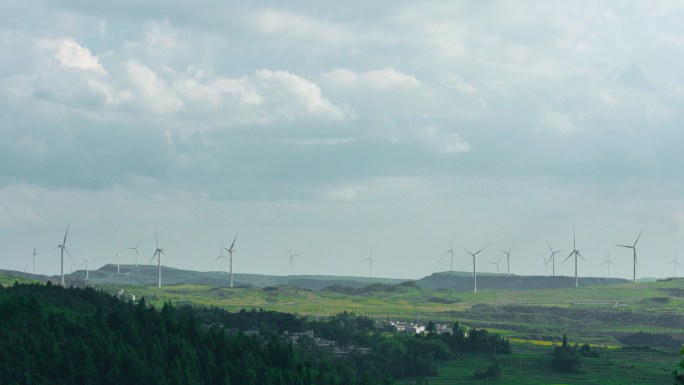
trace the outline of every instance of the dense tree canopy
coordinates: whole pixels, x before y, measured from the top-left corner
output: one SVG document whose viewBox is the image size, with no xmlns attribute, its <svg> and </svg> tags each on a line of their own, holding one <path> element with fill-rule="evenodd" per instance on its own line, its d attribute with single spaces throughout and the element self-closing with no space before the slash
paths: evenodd
<svg viewBox="0 0 684 385">
<path fill-rule="evenodd" d="M 35 284 L 0 288 L 0 384 L 256 384 L 338 384 L 342 385 L 390 383 L 395 379 L 438 375 L 436 361 L 457 359 L 462 354 L 489 352 L 503 354 L 512 352 L 508 341 L 484 330 L 471 330 L 467 338 L 457 322 L 454 326 L 455 333 L 436 334 L 432 328 L 429 334 L 383 334 L 373 318 L 345 313 L 323 319 L 312 319 L 279 312 L 256 310 L 232 312 L 216 307 L 175 306 L 169 302 L 160 309 L 147 305 L 143 298 L 137 304 L 123 301 L 101 291 Z M 371 347 L 369 354 L 356 353 L 340 356 L 319 346 L 308 337 L 300 336 L 296 346 L 278 337 L 285 331 L 295 333 L 313 329 L 314 336 L 337 342 L 338 346 Z M 260 336 L 247 337 L 239 331 L 258 329 Z"/>
</svg>

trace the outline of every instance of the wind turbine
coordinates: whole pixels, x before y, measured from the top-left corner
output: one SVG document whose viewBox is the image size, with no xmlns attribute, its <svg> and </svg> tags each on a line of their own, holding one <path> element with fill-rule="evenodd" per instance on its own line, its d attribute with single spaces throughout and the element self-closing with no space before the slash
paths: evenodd
<svg viewBox="0 0 684 385">
<path fill-rule="evenodd" d="M 86 264 L 86 280 L 90 279 L 89 278 L 89 258 L 87 250 L 86 251 L 86 259 L 79 267 L 84 265 L 82 264 Z"/>
<path fill-rule="evenodd" d="M 636 269 L 638 265 L 636 251 L 637 246 L 636 246 L 638 241 L 640 237 L 643 232 L 643 228 L 634 244 L 635 245 L 630 246 L 620 245 L 616 245 L 620 247 L 631 248 L 633 251 L 633 255 L 634 261 L 633 259 L 634 269 L 633 282 L 636 283 Z"/>
<path fill-rule="evenodd" d="M 462 249 L 465 251 L 473 257 L 473 270 L 474 288 L 474 293 L 478 292 L 477 291 L 476 280 L 476 258 L 479 254 L 481 252 L 488 247 L 491 243 L 486 246 L 480 250 L 475 253 L 472 253 L 465 249 Z"/>
<path fill-rule="evenodd" d="M 608 278 L 610 278 L 610 265 L 616 266 L 615 265 L 615 264 L 610 261 L 610 255 L 608 251 L 608 254 L 607 261 L 600 265 L 601 266 L 606 265 L 607 263 L 608 273 Z M 676 266 L 675 268 L 675 275 L 676 273 Z"/>
<path fill-rule="evenodd" d="M 563 262 L 563 263 L 568 260 L 568 259 L 574 255 L 575 257 L 575 269 L 576 287 L 578 287 L 578 283 L 577 264 L 577 256 L 581 257 L 582 259 L 586 261 L 581 255 L 577 249 L 576 248 L 575 231 L 573 226 L 573 251 Z"/>
<path fill-rule="evenodd" d="M 221 251 L 220 255 L 216 258 L 213 260 L 221 259 L 221 274 L 223 274 L 223 260 L 226 259 L 227 259 L 226 256 L 223 255 L 223 246 L 222 245 L 220 251 Z"/>
<path fill-rule="evenodd" d="M 441 271 L 441 264 L 443 260 L 446 256 L 446 255 L 441 258 L 442 259 L 435 258 L 436 261 L 438 261 L 440 268 L 439 268 Z"/>
<path fill-rule="evenodd" d="M 453 271 L 453 258 L 455 254 L 453 250 L 453 238 L 451 242 L 451 246 L 450 250 L 445 253 L 445 255 L 450 254 L 451 260 L 451 266 L 450 271 Z"/>
<path fill-rule="evenodd" d="M 546 242 L 551 252 L 550 260 L 553 262 L 552 275 L 555 276 L 555 254 L 562 252 L 563 251 L 554 251 L 548 242 L 548 241 Z"/>
<path fill-rule="evenodd" d="M 72 265 L 73 264 L 73 260 L 65 246 L 68 233 L 70 225 L 70 223 L 69 223 L 67 228 L 63 242 L 54 249 L 58 249 L 57 248 L 61 249 L 61 284 L 64 285 L 64 260 L 63 255 L 66 250 L 67 254 L 72 261 Z"/>
<path fill-rule="evenodd" d="M 287 247 L 286 249 L 291 257 L 289 263 L 288 261 L 288 266 L 291 262 L 292 266 L 292 271 L 291 275 L 294 276 L 294 257 L 300 256 L 302 254 L 297 254 L 293 255 L 289 250 Z"/>
<path fill-rule="evenodd" d="M 138 265 L 139 253 L 138 248 L 141 242 L 140 240 L 139 243 L 135 246 L 137 247 L 131 248 L 127 248 L 135 251 L 136 255 L 136 267 L 138 267 Z"/>
<path fill-rule="evenodd" d="M 25 274 L 26 272 L 26 271 L 28 267 L 28 266 L 30 263 L 26 265 L 23 271 L 24 271 Z"/>
<path fill-rule="evenodd" d="M 677 276 L 676 268 L 678 264 L 681 268 L 681 263 L 680 265 L 678 261 L 677 263 L 677 254 L 679 253 L 676 253 L 675 258 L 674 260 L 666 264 L 674 264 L 675 272 L 675 279 Z"/>
<path fill-rule="evenodd" d="M 488 262 L 491 264 L 496 265 L 497 273 L 498 275 L 499 271 L 499 264 L 501 261 L 502 257 L 500 257 L 500 258 L 496 263 L 492 262 Z"/>
<path fill-rule="evenodd" d="M 369 258 L 363 259 L 365 260 L 369 260 L 369 266 L 370 270 L 369 273 L 369 277 L 372 278 L 372 273 L 373 259 L 372 261 L 373 248 L 372 250 Z"/>
<path fill-rule="evenodd" d="M 232 264 L 233 260 L 232 256 L 234 251 L 233 247 L 237 238 L 238 234 L 236 232 L 236 235 L 232 244 L 230 248 L 228 249 L 224 249 L 227 250 L 229 253 L 230 275 L 230 287 L 233 287 L 233 271 Z"/>
<path fill-rule="evenodd" d="M 510 274 L 510 262 L 509 260 L 511 249 L 512 251 L 513 245 L 509 250 L 507 253 L 505 250 L 500 249 L 501 251 L 507 255 L 507 272 L 509 276 Z"/>
<path fill-rule="evenodd" d="M 148 265 L 153 261 L 155 257 L 157 257 L 158 263 L 158 288 L 161 288 L 161 255 L 166 255 L 163 253 L 163 249 L 159 248 L 156 226 L 155 227 L 155 234 L 156 246 L 156 250 L 149 264 Z"/>
<path fill-rule="evenodd" d="M 35 275 L 36 273 L 36 255 L 37 255 L 36 251 L 36 247 L 34 246 L 33 258 L 34 272 L 33 274 Z"/>
<path fill-rule="evenodd" d="M 545 276 L 548 276 L 548 265 L 551 260 L 552 259 L 547 260 L 544 256 L 543 253 L 540 253 L 544 261 L 544 263 L 542 267 L 542 270 L 546 269 L 545 270 Z"/>
<path fill-rule="evenodd" d="M 111 257 L 110 259 L 117 258 L 117 274 L 121 274 L 119 272 L 119 262 L 120 252 L 118 251 L 117 250 L 117 254 Z"/>
</svg>

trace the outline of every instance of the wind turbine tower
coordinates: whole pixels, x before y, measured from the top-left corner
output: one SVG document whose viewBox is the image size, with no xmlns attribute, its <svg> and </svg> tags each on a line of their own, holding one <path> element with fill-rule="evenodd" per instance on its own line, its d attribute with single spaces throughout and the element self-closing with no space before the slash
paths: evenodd
<svg viewBox="0 0 684 385">
<path fill-rule="evenodd" d="M 446 256 L 445 254 L 441 259 L 435 258 L 435 259 L 439 264 L 440 268 L 438 269 L 441 270 L 441 264 L 443 260 Z"/>
<path fill-rule="evenodd" d="M 499 265 L 501 261 L 502 257 L 500 257 L 500 258 L 496 263 L 492 262 L 488 262 L 496 266 L 496 271 L 498 275 L 499 271 Z"/>
<path fill-rule="evenodd" d="M 117 258 L 117 274 L 120 274 L 119 265 L 119 261 L 120 253 L 121 252 L 117 251 L 117 254 L 111 257 L 110 259 Z"/>
<path fill-rule="evenodd" d="M 36 247 L 34 246 L 33 258 L 34 270 L 33 268 L 34 272 L 34 276 L 36 273 L 36 255 L 37 255 L 36 251 Z"/>
<path fill-rule="evenodd" d="M 451 247 L 449 251 L 446 252 L 445 255 L 449 254 L 451 259 L 451 264 L 450 271 L 454 272 L 453 271 L 453 258 L 455 254 L 453 250 L 453 238 L 451 242 Z"/>
<path fill-rule="evenodd" d="M 474 293 L 478 292 L 477 291 L 476 280 L 476 258 L 479 254 L 481 252 L 488 247 L 491 243 L 486 246 L 480 250 L 475 253 L 472 253 L 465 249 L 462 249 L 465 251 L 473 257 L 473 270 L 474 288 Z"/>
<path fill-rule="evenodd" d="M 369 277 L 373 278 L 372 277 L 372 272 L 373 262 L 372 258 L 373 250 L 372 250 L 369 258 L 363 259 L 365 260 L 369 260 L 369 269 L 370 267 L 369 273 Z"/>
<path fill-rule="evenodd" d="M 224 249 L 229 252 L 229 256 L 230 274 L 230 287 L 233 287 L 233 252 L 235 252 L 234 247 L 235 242 L 238 235 L 238 233 L 236 233 L 234 240 L 229 249 Z"/>
<path fill-rule="evenodd" d="M 542 267 L 542 270 L 545 270 L 545 276 L 548 276 L 548 265 L 551 260 L 552 259 L 547 260 L 544 256 L 543 253 L 540 253 L 544 261 L 544 263 Z"/>
<path fill-rule="evenodd" d="M 294 276 L 294 257 L 300 256 L 302 254 L 297 254 L 293 255 L 289 250 L 287 247 L 286 249 L 291 257 L 289 262 L 288 265 L 291 263 L 292 265 L 292 271 L 291 275 Z"/>
<path fill-rule="evenodd" d="M 643 228 L 634 244 L 635 245 L 630 246 L 622 245 L 616 245 L 620 247 L 631 248 L 633 251 L 633 264 L 634 268 L 633 283 L 636 283 L 636 269 L 638 265 L 636 252 L 637 246 L 636 246 L 638 241 L 640 237 L 643 232 Z"/>
<path fill-rule="evenodd" d="M 61 249 L 61 284 L 64 285 L 64 260 L 63 256 L 65 251 L 71 260 L 71 257 L 65 245 L 70 225 L 70 223 L 69 223 L 67 228 L 63 242 L 54 249 L 58 248 Z M 73 261 L 72 259 L 72 263 L 73 265 Z"/>
<path fill-rule="evenodd" d="M 86 259 L 79 267 L 83 265 L 84 264 L 86 264 L 86 280 L 90 279 L 89 278 L 89 258 L 87 250 L 86 251 Z"/>
<path fill-rule="evenodd" d="M 138 249 L 141 242 L 140 240 L 139 243 L 135 246 L 137 247 L 131 248 L 127 248 L 135 251 L 136 255 L 136 267 L 138 267 L 139 252 Z"/>
<path fill-rule="evenodd" d="M 509 276 L 510 274 L 510 259 L 509 261 L 511 251 L 513 247 L 513 245 L 509 250 L 508 252 L 504 250 L 500 249 L 502 252 L 506 254 L 507 258 L 507 272 Z"/>
<path fill-rule="evenodd" d="M 578 283 L 577 264 L 577 255 L 581 258 L 586 261 L 580 253 L 576 248 L 576 247 L 575 231 L 573 227 L 573 251 L 563 262 L 563 263 L 568 260 L 568 259 L 574 255 L 575 257 L 575 269 L 576 287 L 578 287 Z"/>
<path fill-rule="evenodd" d="M 220 254 L 217 258 L 213 259 L 216 260 L 220 259 L 221 261 L 221 273 L 222 275 L 224 271 L 223 268 L 223 260 L 228 258 L 222 254 L 224 249 L 222 245 L 220 249 Z"/>
<path fill-rule="evenodd" d="M 548 242 L 547 240 L 547 244 L 551 252 L 550 261 L 552 261 L 552 275 L 555 276 L 555 254 L 562 252 L 563 251 L 554 251 Z"/>
<path fill-rule="evenodd" d="M 156 246 L 156 250 L 149 264 L 151 264 L 155 257 L 157 257 L 158 263 L 158 288 L 161 288 L 161 255 L 166 255 L 163 253 L 163 249 L 159 248 L 156 226 L 155 227 L 155 234 Z"/>
<path fill-rule="evenodd" d="M 608 254 L 607 261 L 600 265 L 600 266 L 607 265 L 608 272 L 608 276 L 606 277 L 610 278 L 610 265 L 616 266 L 615 265 L 615 264 L 610 261 L 610 255 L 608 251 Z"/>
<path fill-rule="evenodd" d="M 666 264 L 674 264 L 675 272 L 675 279 L 677 276 L 677 270 L 676 268 L 678 264 L 681 268 L 681 263 L 680 265 L 678 261 L 677 263 L 677 254 L 679 253 L 676 253 L 675 258 L 674 260 Z"/>
</svg>

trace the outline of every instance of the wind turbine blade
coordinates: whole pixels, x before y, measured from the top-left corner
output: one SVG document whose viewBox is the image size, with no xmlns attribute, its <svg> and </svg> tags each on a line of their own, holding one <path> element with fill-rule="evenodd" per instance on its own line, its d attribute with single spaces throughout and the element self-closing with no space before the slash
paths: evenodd
<svg viewBox="0 0 684 385">
<path fill-rule="evenodd" d="M 155 235 L 156 245 L 157 249 L 159 249 L 158 240 L 158 238 L 156 226 L 155 227 Z"/>
<path fill-rule="evenodd" d="M 633 246 L 618 245 L 615 246 L 629 248 L 633 248 Z"/>
<path fill-rule="evenodd" d="M 491 245 L 491 241 L 489 244 L 474 254 L 476 255 L 478 254 L 485 249 L 490 245 Z"/>
<path fill-rule="evenodd" d="M 554 252 L 552 248 L 548 242 L 547 240 L 546 242 L 549 248 L 552 253 Z"/>
<path fill-rule="evenodd" d="M 474 256 L 476 255 L 463 248 L 462 249 L 472 256 Z"/>
<path fill-rule="evenodd" d="M 600 265 L 601 266 L 602 266 L 609 263 L 608 261 L 605 262 Z"/>
<path fill-rule="evenodd" d="M 502 257 L 500 257 L 500 258 L 497 262 L 497 264 L 501 261 Z"/>
<path fill-rule="evenodd" d="M 155 258 L 157 256 L 158 250 L 153 254 L 153 256 L 148 265 L 151 265 L 152 262 Z"/>
<path fill-rule="evenodd" d="M 643 229 L 642 229 L 636 241 L 635 242 L 633 247 L 635 247 L 639 239 L 643 232 Z"/>
<path fill-rule="evenodd" d="M 63 242 L 62 246 L 63 244 L 64 246 L 67 238 L 67 237 L 70 226 L 70 223 L 69 223 L 67 228 Z"/>
<path fill-rule="evenodd" d="M 135 249 L 137 249 L 139 246 L 141 242 L 141 239 L 138 244 L 137 244 Z"/>
<path fill-rule="evenodd" d="M 236 235 L 232 244 L 231 245 L 230 250 L 232 250 L 238 235 L 238 233 L 236 233 Z"/>
<path fill-rule="evenodd" d="M 579 258 L 581 258 L 586 261 L 583 257 L 578 251 L 577 254 L 577 255 L 581 257 Z"/>
<path fill-rule="evenodd" d="M 223 257 L 221 254 L 220 256 L 219 256 L 213 260 L 217 260 Z"/>
<path fill-rule="evenodd" d="M 512 250 L 513 246 L 510 247 L 512 248 L 510 248 L 508 253 L 506 254 L 509 254 Z"/>
<path fill-rule="evenodd" d="M 292 257 L 292 255 L 288 248 L 286 246 L 286 250 L 287 250 L 289 255 Z"/>
<path fill-rule="evenodd" d="M 288 267 L 289 266 L 293 259 L 293 256 L 291 256 L 291 258 L 288 263 Z"/>
<path fill-rule="evenodd" d="M 612 262 L 608 261 L 608 263 L 615 266 L 616 265 Z"/>
<path fill-rule="evenodd" d="M 676 264 L 680 266 L 682 265 L 680 263 L 675 261 Z"/>
<path fill-rule="evenodd" d="M 569 259 L 574 253 L 574 252 L 570 254 L 562 263 L 563 263 Z"/>
</svg>

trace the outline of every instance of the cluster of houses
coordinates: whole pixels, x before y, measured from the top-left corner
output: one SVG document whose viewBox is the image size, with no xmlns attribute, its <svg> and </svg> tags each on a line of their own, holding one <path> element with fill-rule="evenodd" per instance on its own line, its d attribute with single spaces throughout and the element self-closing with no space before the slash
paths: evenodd
<svg viewBox="0 0 684 385">
<path fill-rule="evenodd" d="M 425 325 L 420 325 L 415 323 L 405 322 L 397 322 L 391 321 L 388 323 L 396 328 L 398 333 L 403 333 L 418 334 L 426 332 Z M 436 333 L 445 333 L 453 331 L 448 325 L 436 324 Z"/>
<path fill-rule="evenodd" d="M 338 346 L 336 341 L 321 339 L 323 338 L 314 338 L 313 330 L 307 330 L 301 333 L 291 333 L 285 330 L 281 336 L 284 341 L 289 341 L 296 345 L 299 338 L 303 336 L 309 337 L 316 343 L 318 347 L 330 349 L 334 354 L 341 355 L 347 355 L 353 353 L 367 354 L 371 352 L 371 348 L 363 348 L 351 346 Z M 416 334 L 425 333 L 425 326 L 413 323 L 401 322 L 396 322 L 390 321 L 389 324 L 396 327 L 398 333 L 409 333 Z M 448 325 L 436 324 L 436 333 L 443 333 L 451 332 L 452 330 Z M 260 333 L 256 330 L 248 330 L 243 333 L 248 336 Z"/>
<path fill-rule="evenodd" d="M 360 348 L 352 346 L 338 346 L 336 341 L 321 339 L 323 338 L 314 338 L 313 330 L 306 330 L 305 332 L 299 333 L 289 333 L 288 331 L 284 331 L 280 338 L 285 341 L 289 341 L 296 345 L 299 338 L 303 336 L 306 336 L 310 338 L 316 343 L 318 347 L 330 349 L 334 354 L 341 355 L 347 355 L 351 353 L 357 353 L 366 354 L 371 352 L 371 348 Z M 248 336 L 259 334 L 258 330 L 248 330 L 243 333 Z"/>
<path fill-rule="evenodd" d="M 307 330 L 302 333 L 290 333 L 287 331 L 284 332 L 281 337 L 285 340 L 289 340 L 295 345 L 300 336 L 306 336 L 312 339 L 316 343 L 318 347 L 331 349 L 334 354 L 341 355 L 347 355 L 351 353 L 359 353 L 366 354 L 370 352 L 372 348 L 359 348 L 352 346 L 337 346 L 336 341 L 321 339 L 323 338 L 314 338 L 313 334 L 313 330 Z"/>
</svg>

